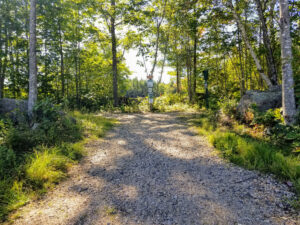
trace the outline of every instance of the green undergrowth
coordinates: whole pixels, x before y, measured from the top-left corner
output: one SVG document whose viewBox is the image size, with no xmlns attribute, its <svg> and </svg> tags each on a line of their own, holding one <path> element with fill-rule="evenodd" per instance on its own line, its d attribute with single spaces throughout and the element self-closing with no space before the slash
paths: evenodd
<svg viewBox="0 0 300 225">
<path fill-rule="evenodd" d="M 118 121 L 114 119 L 110 119 L 91 113 L 80 113 L 79 111 L 75 111 L 75 112 L 70 113 L 71 115 L 81 122 L 81 123 L 84 128 L 84 133 L 86 137 L 94 138 L 95 137 L 103 137 L 107 131 L 109 131 L 117 122 Z"/>
<path fill-rule="evenodd" d="M 78 112 L 62 113 L 56 114 L 56 109 L 43 112 L 44 118 L 39 117 L 37 128 L 33 129 L 28 126 L 25 122 L 19 122 L 19 124 L 12 124 L 12 122 L 6 119 L 0 119 L 0 218 L 0 222 L 8 219 L 8 214 L 31 200 L 39 197 L 67 177 L 67 172 L 69 167 L 77 163 L 86 154 L 85 147 L 86 143 L 96 138 L 103 137 L 108 130 L 112 127 L 117 121 L 93 114 L 86 114 Z M 40 109 L 45 109 L 49 106 L 41 106 Z"/>
<path fill-rule="evenodd" d="M 195 104 L 189 103 L 188 98 L 186 95 L 182 94 L 178 94 L 174 93 L 176 94 L 167 94 L 157 97 L 154 98 L 153 108 L 152 112 L 196 112 L 200 109 L 199 105 Z M 137 113 L 150 112 L 149 101 L 148 97 L 140 97 L 138 98 L 130 100 L 130 104 L 124 105 L 121 104 L 119 107 L 112 107 L 114 106 L 104 108 L 103 112 L 104 111 L 106 112 L 129 113 Z"/>
<path fill-rule="evenodd" d="M 266 173 L 272 173 L 279 179 L 283 181 L 291 181 L 293 184 L 293 188 L 297 195 L 300 196 L 300 155 L 292 152 L 288 147 L 286 148 L 279 146 L 273 144 L 266 139 L 256 137 L 249 134 L 246 127 L 240 124 L 236 124 L 230 127 L 221 125 L 218 121 L 217 114 L 213 112 L 204 112 L 188 121 L 196 128 L 200 135 L 208 136 L 210 142 L 221 154 L 225 158 L 233 163 L 252 170 L 257 170 Z M 299 201 L 296 206 L 300 206 Z"/>
<path fill-rule="evenodd" d="M 183 96 L 181 96 L 177 94 L 170 94 L 154 98 L 153 108 L 152 112 L 195 112 L 199 111 L 199 106 L 196 104 L 189 104 L 187 99 Z M 147 97 L 142 99 L 137 103 L 127 106 L 121 106 L 121 112 L 130 113 L 148 112 L 150 111 L 149 104 L 149 100 Z"/>
</svg>

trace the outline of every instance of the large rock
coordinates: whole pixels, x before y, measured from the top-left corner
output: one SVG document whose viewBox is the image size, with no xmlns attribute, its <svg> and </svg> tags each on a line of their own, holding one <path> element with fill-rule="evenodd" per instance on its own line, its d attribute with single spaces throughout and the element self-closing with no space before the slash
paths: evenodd
<svg viewBox="0 0 300 225">
<path fill-rule="evenodd" d="M 258 91 L 254 90 L 248 91 L 245 94 L 241 99 L 237 107 L 237 111 L 242 118 L 244 118 L 244 117 L 249 110 L 250 106 L 254 103 L 260 111 L 265 111 L 269 109 L 280 108 L 282 105 L 282 93 L 281 89 L 278 87 L 272 90 L 268 91 Z"/>
<path fill-rule="evenodd" d="M 27 112 L 27 101 L 25 100 L 20 100 L 4 98 L 2 99 L 0 99 L 0 114 L 9 114 L 13 113 L 14 114 L 19 111 L 20 112 Z"/>
</svg>

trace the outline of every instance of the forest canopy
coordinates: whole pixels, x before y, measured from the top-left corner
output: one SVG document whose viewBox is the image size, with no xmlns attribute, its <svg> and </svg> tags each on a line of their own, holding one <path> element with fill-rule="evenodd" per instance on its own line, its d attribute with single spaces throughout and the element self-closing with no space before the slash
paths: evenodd
<svg viewBox="0 0 300 225">
<path fill-rule="evenodd" d="M 267 90 L 282 83 L 282 77 L 280 8 L 281 2 L 288 2 L 292 53 L 292 73 L 297 104 L 299 104 L 300 94 L 299 82 L 300 78 L 299 59 L 300 55 L 299 38 L 299 2 L 293 1 L 255 0 L 251 1 L 163 0 L 122 0 L 34 0 L 0 0 L 0 58 L 0 97 L 23 99 L 27 99 L 29 91 L 29 69 L 30 53 L 29 49 L 30 29 L 30 5 L 36 3 L 36 56 L 38 99 L 51 98 L 54 102 L 67 104 L 72 108 L 91 107 L 95 109 L 108 104 L 118 105 L 121 96 L 134 97 L 147 95 L 146 86 L 143 91 L 134 90 L 136 81 L 129 80 L 130 71 L 124 59 L 127 51 L 134 49 L 141 60 L 137 63 L 145 68 L 144 78 L 155 73 L 157 79 L 154 90 L 157 97 L 165 91 L 187 94 L 189 102 L 196 102 L 197 98 L 204 90 L 203 70 L 209 70 L 209 90 L 217 101 L 241 98 L 247 90 Z M 160 88 L 162 77 L 167 66 L 172 68 L 173 81 L 168 88 Z M 151 67 L 147 68 L 147 63 L 151 63 Z"/>
</svg>

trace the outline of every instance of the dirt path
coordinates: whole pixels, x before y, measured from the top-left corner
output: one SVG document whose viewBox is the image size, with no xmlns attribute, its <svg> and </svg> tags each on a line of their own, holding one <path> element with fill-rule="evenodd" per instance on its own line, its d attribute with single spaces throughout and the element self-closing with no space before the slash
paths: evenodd
<svg viewBox="0 0 300 225">
<path fill-rule="evenodd" d="M 197 224 L 284 224 L 300 224 L 296 222 L 296 216 L 292 217 L 288 216 L 284 199 L 293 195 L 284 184 L 280 184 L 268 176 L 262 176 L 254 172 L 245 170 L 227 163 L 218 157 L 208 145 L 206 140 L 202 137 L 197 136 L 176 118 L 176 114 L 142 114 L 126 115 L 117 115 L 121 123 L 108 134 L 104 141 L 95 143 L 89 146 L 90 153 L 81 164 L 73 168 L 70 173 L 71 177 L 45 196 L 42 200 L 27 205 L 21 210 L 20 217 L 14 224 L 102 224 L 106 225 L 125 224 L 178 224 L 182 225 Z"/>
</svg>

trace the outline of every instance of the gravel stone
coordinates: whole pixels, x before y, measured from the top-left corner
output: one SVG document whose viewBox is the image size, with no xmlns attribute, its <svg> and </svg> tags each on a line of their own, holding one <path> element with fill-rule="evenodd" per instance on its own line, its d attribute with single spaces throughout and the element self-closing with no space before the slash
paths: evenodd
<svg viewBox="0 0 300 225">
<path fill-rule="evenodd" d="M 287 185 L 276 181 L 273 176 L 261 174 L 255 171 L 249 171 L 231 164 L 220 158 L 213 148 L 209 146 L 205 137 L 199 136 L 182 121 L 177 117 L 183 115 L 176 113 L 164 114 L 119 114 L 109 115 L 119 120 L 121 124 L 110 131 L 104 140 L 91 143 L 87 146 L 90 154 L 78 165 L 73 167 L 69 173 L 70 178 L 59 185 L 42 199 L 31 203 L 23 207 L 17 214 L 19 218 L 15 220 L 15 224 L 89 224 L 100 225 L 137 224 L 154 225 L 225 224 L 259 225 L 284 224 L 295 225 L 300 224 L 299 213 L 290 208 L 287 200 L 295 197 Z"/>
</svg>

